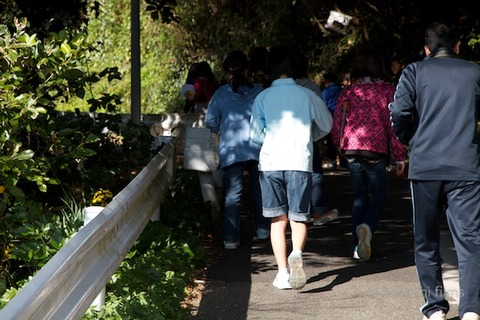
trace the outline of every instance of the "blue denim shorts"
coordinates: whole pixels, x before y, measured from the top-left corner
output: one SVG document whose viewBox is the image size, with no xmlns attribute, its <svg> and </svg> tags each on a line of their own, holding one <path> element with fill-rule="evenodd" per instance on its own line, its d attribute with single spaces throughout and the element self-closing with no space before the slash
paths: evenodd
<svg viewBox="0 0 480 320">
<path fill-rule="evenodd" d="M 309 220 L 310 216 L 310 209 L 312 182 L 311 173 L 300 171 L 260 171 L 259 175 L 261 186 L 262 197 L 263 215 L 268 218 L 278 217 L 284 214 L 288 213 L 288 218 L 294 221 L 305 222 Z"/>
</svg>

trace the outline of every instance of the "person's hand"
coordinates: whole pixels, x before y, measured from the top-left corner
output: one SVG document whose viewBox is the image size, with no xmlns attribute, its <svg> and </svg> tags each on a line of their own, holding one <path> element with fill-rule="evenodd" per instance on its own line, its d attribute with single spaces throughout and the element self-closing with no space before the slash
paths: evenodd
<svg viewBox="0 0 480 320">
<path fill-rule="evenodd" d="M 403 175 L 403 174 L 405 170 L 405 161 L 397 161 L 395 162 L 396 170 L 396 175 L 399 176 Z"/>
</svg>

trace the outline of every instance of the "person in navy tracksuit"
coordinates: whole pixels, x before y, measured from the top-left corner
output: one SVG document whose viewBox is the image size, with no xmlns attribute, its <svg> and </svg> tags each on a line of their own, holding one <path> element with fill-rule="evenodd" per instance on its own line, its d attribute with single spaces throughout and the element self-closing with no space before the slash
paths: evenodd
<svg viewBox="0 0 480 320">
<path fill-rule="evenodd" d="M 391 117 L 395 134 L 410 150 L 409 156 L 410 162 L 408 176 L 411 182 L 411 188 L 413 208 L 415 260 L 418 276 L 425 302 L 421 310 L 426 319 L 445 319 L 449 304 L 445 297 L 439 248 L 440 232 L 440 217 L 445 206 L 447 219 L 457 252 L 459 269 L 460 291 L 459 315 L 462 320 L 480 319 L 480 210 L 480 150 L 478 128 L 480 100 L 480 66 L 458 57 L 460 42 L 453 26 L 447 23 L 437 22 L 429 26 L 426 32 L 425 59 L 408 65 L 403 71 L 393 101 L 390 105 Z"/>
</svg>

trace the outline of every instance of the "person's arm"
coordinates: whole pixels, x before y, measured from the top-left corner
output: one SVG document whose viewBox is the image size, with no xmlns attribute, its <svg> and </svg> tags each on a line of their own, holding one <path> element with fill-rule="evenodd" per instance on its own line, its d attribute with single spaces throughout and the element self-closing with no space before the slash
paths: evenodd
<svg viewBox="0 0 480 320">
<path fill-rule="evenodd" d="M 213 133 L 218 134 L 220 130 L 220 124 L 221 112 L 220 99 L 219 95 L 215 94 L 214 95 L 209 104 L 205 117 L 205 123 L 206 125 Z"/>
<path fill-rule="evenodd" d="M 263 144 L 265 137 L 266 124 L 264 115 L 263 114 L 263 110 L 261 106 L 260 99 L 257 97 L 254 102 L 252 108 L 252 115 L 250 121 L 250 139 L 255 143 L 261 145 Z"/>
<path fill-rule="evenodd" d="M 401 141 L 394 135 L 392 127 L 390 127 L 390 133 L 389 131 L 390 139 L 390 145 L 393 156 L 395 160 L 395 165 L 396 169 L 395 173 L 399 176 L 403 174 L 405 169 L 405 161 L 407 158 L 407 149 L 405 145 L 401 143 Z"/>
<path fill-rule="evenodd" d="M 416 64 L 411 64 L 406 67 L 402 73 L 402 76 L 398 84 L 394 97 L 394 101 L 389 104 L 390 116 L 394 133 L 403 145 L 408 145 L 409 141 L 413 134 L 416 119 L 415 112 L 415 104 L 416 92 L 415 90 L 416 86 L 415 82 Z"/>
<path fill-rule="evenodd" d="M 313 111 L 314 110 L 314 124 L 312 129 L 312 133 L 313 141 L 317 141 L 327 135 L 331 131 L 332 125 L 332 117 L 330 112 L 327 106 L 323 100 L 318 96 L 312 96 L 312 100 L 314 105 Z"/>
<path fill-rule="evenodd" d="M 348 102 L 345 92 L 340 94 L 336 101 L 336 106 L 333 115 L 333 120 L 331 133 L 331 137 L 334 144 L 338 151 L 341 147 L 340 139 L 343 134 L 342 129 L 342 116 L 344 108 L 348 108 Z"/>
</svg>

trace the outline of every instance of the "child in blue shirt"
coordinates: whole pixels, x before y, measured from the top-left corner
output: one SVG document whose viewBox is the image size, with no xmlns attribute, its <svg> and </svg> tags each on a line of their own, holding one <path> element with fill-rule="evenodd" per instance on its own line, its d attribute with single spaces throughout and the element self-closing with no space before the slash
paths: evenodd
<svg viewBox="0 0 480 320">
<path fill-rule="evenodd" d="M 296 69 L 295 52 L 287 46 L 275 46 L 269 53 L 267 69 L 273 82 L 271 86 L 263 91 L 255 98 L 250 123 L 250 136 L 252 141 L 261 145 L 259 160 L 260 181 L 262 193 L 263 215 L 271 220 L 270 238 L 278 269 L 273 285 L 280 289 L 301 289 L 306 283 L 306 275 L 303 269 L 302 253 L 307 237 L 307 223 L 310 217 L 310 207 L 313 165 L 313 141 L 317 141 L 331 131 L 332 117 L 325 103 L 312 91 L 297 84 L 292 77 Z M 286 230 L 289 223 L 292 233 L 292 251 L 287 260 Z"/>
<path fill-rule="evenodd" d="M 223 229 L 224 245 L 226 249 L 236 249 L 240 244 L 240 217 L 241 198 L 243 191 L 243 181 L 244 171 L 248 171 L 249 175 L 253 219 L 257 238 L 264 241 L 269 237 L 270 221 L 262 215 L 262 207 L 261 194 L 258 173 L 258 161 L 260 146 L 252 142 L 249 137 L 249 124 L 252 106 L 254 99 L 262 90 L 262 86 L 250 82 L 247 77 L 247 72 L 249 63 L 246 55 L 241 51 L 232 51 L 223 62 L 223 68 L 227 75 L 227 83 L 216 90 L 209 104 L 205 119 L 206 126 L 214 133 L 220 135 L 219 144 L 219 154 L 220 166 L 224 174 L 224 189 L 225 195 Z"/>
</svg>

